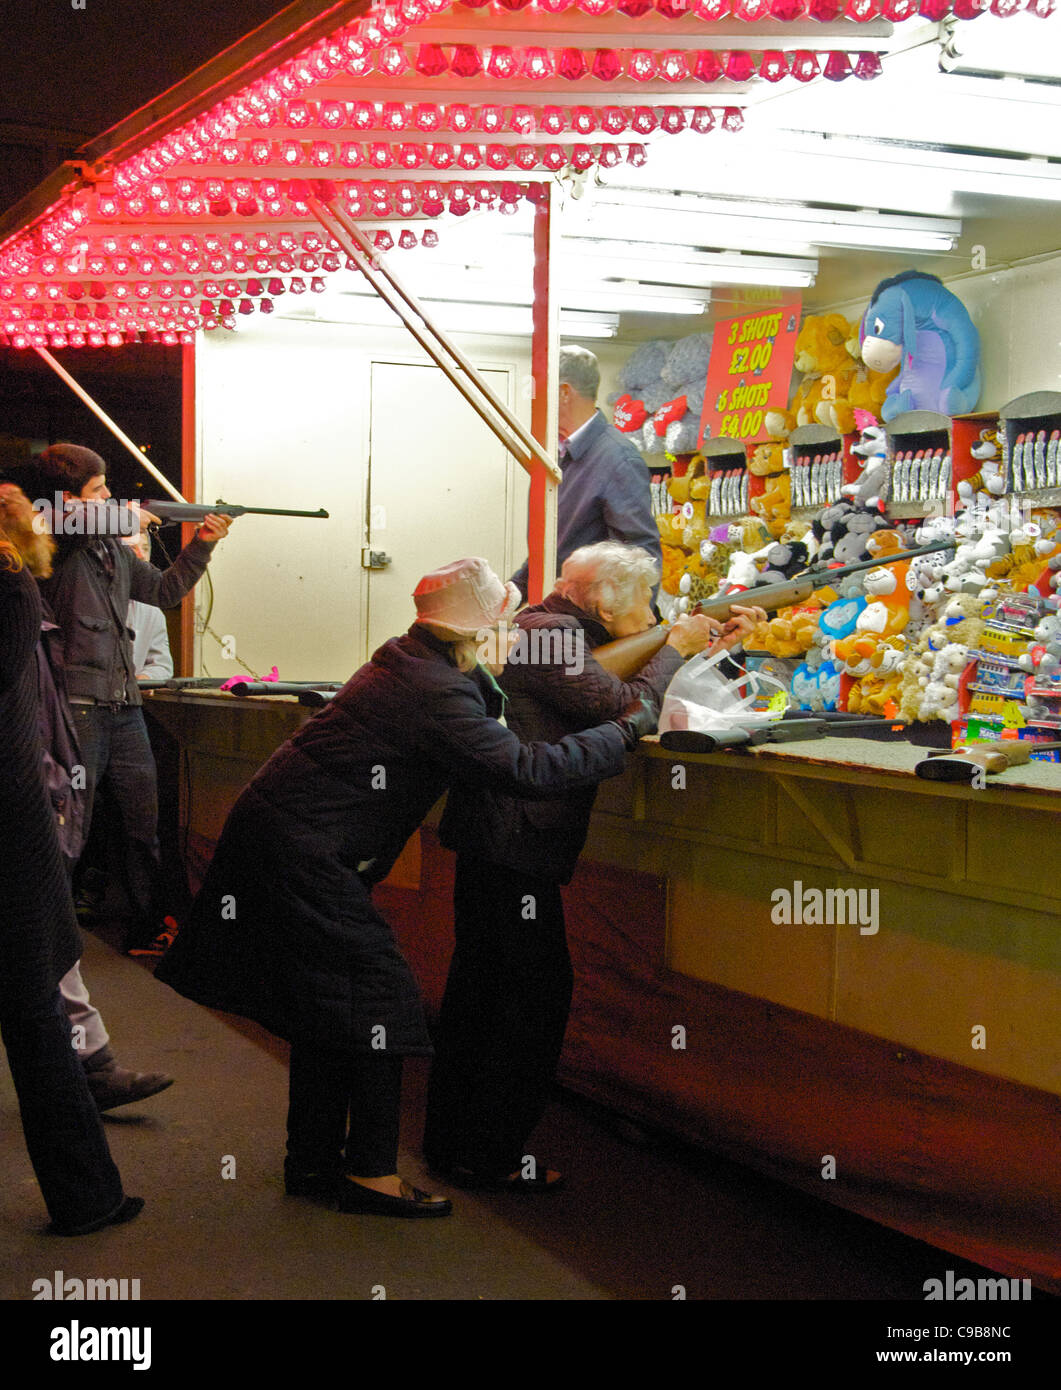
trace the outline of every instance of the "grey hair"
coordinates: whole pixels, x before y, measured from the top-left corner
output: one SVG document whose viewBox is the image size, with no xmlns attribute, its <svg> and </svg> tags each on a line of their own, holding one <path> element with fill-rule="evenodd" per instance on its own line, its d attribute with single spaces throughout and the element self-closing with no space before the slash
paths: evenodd
<svg viewBox="0 0 1061 1390">
<path fill-rule="evenodd" d="M 598 614 L 603 610 L 615 615 L 625 614 L 639 601 L 645 587 L 651 588 L 659 579 L 658 563 L 647 550 L 615 541 L 604 541 L 577 549 L 564 561 L 561 576 L 556 585 L 556 592 L 586 612 Z"/>
<path fill-rule="evenodd" d="M 559 357 L 559 383 L 570 385 L 578 395 L 592 402 L 596 401 L 600 384 L 600 369 L 598 360 L 594 353 L 587 349 L 576 346 L 569 346 L 560 348 Z"/>
</svg>

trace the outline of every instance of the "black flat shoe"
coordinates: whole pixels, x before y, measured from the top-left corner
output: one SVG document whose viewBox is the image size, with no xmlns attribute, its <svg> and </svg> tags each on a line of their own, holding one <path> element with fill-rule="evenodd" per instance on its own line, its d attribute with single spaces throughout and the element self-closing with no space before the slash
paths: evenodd
<svg viewBox="0 0 1061 1390">
<path fill-rule="evenodd" d="M 494 1192 L 550 1193 L 562 1190 L 566 1180 L 559 1172 L 552 1170 L 537 1171 L 534 1177 L 528 1177 L 519 1172 L 514 1174 L 498 1176 L 478 1172 L 459 1165 L 443 1167 L 433 1167 L 431 1171 L 454 1186 L 467 1190 Z"/>
<path fill-rule="evenodd" d="M 50 1234 L 66 1237 L 74 1237 L 90 1234 L 112 1225 L 120 1225 L 133 1220 L 141 1211 L 145 1204 L 143 1198 L 126 1196 L 117 1208 L 108 1215 L 79 1226 L 72 1227 L 62 1226 L 53 1222 L 48 1229 Z"/>
<path fill-rule="evenodd" d="M 449 1199 L 436 1197 L 402 1180 L 401 1184 L 402 1196 L 396 1197 L 366 1187 L 350 1178 L 345 1178 L 341 1183 L 338 1194 L 339 1211 L 347 1213 L 375 1214 L 411 1218 L 448 1216 L 452 1210 L 452 1204 Z"/>
</svg>

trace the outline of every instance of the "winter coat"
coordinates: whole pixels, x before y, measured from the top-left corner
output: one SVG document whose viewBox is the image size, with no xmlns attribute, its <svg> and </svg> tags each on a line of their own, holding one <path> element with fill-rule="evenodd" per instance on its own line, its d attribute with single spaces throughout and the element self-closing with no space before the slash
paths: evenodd
<svg viewBox="0 0 1061 1390">
<path fill-rule="evenodd" d="M 192 589 L 205 571 L 215 544 L 193 539 L 164 572 L 139 558 L 112 536 L 61 536 L 51 577 L 40 584 L 64 635 L 63 658 L 69 697 L 108 703 L 143 704 L 137 682 L 127 619 L 130 599 L 164 609 L 175 606 Z"/>
<path fill-rule="evenodd" d="M 81 944 L 68 879 L 61 859 L 54 814 L 44 786 L 38 704 L 38 672 L 35 653 L 41 634 L 41 602 L 36 582 L 25 569 L 15 572 L 0 568 L 0 848 L 0 1004 L 6 1012 L 21 1001 L 46 999 L 81 955 Z"/>
<path fill-rule="evenodd" d="M 496 720 L 501 697 L 485 672 L 460 673 L 445 645 L 415 624 L 407 635 L 384 644 L 327 706 L 269 759 L 234 806 L 189 921 L 155 975 L 198 1003 L 254 1018 L 282 1038 L 343 1052 L 368 1051 L 381 1045 L 398 1054 L 431 1051 L 416 984 L 385 923 L 370 903 L 370 887 L 385 877 L 408 837 L 448 786 L 460 785 L 469 796 L 488 788 L 539 797 L 591 786 L 623 768 L 625 739 L 613 722 L 564 739 L 558 746 L 523 743 Z"/>
<path fill-rule="evenodd" d="M 554 592 L 542 604 L 522 610 L 515 620 L 521 631 L 568 633 L 568 654 L 572 653 L 570 633 L 582 635 L 581 661 L 562 660 L 562 640 L 531 646 L 528 638 L 514 651 L 499 680 L 506 697 L 506 723 L 521 739 L 555 741 L 619 715 L 624 708 L 647 692 L 659 702 L 683 658 L 667 645 L 628 682 L 618 680 L 592 659 L 591 649 L 614 640 L 596 618 Z M 560 798 L 541 803 L 494 789 L 470 797 L 462 786 L 451 790 L 440 830 L 443 844 L 454 851 L 533 876 L 564 884 L 570 881 L 587 836 L 597 787 L 572 790 Z"/>
</svg>

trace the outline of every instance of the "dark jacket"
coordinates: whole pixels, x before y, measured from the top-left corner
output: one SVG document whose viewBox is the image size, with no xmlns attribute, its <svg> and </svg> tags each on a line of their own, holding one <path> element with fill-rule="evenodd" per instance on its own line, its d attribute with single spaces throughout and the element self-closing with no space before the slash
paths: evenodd
<svg viewBox="0 0 1061 1390">
<path fill-rule="evenodd" d="M 406 636 L 386 642 L 325 708 L 270 758 L 235 804 L 187 926 L 157 971 L 156 976 L 199 1003 L 252 1017 L 282 1037 L 345 1052 L 371 1050 L 373 1027 L 385 1026 L 387 1049 L 400 1054 L 431 1051 L 416 985 L 385 924 L 371 904 L 368 889 L 386 875 L 408 837 L 450 784 L 459 784 L 471 795 L 490 789 L 542 797 L 592 785 L 623 770 L 625 741 L 616 724 L 593 728 L 555 745 L 523 744 L 495 718 L 501 704 L 491 681 L 458 671 L 444 645 L 415 625 Z"/>
<path fill-rule="evenodd" d="M 67 875 L 60 856 L 54 814 L 44 788 L 40 739 L 36 651 L 41 633 L 41 602 L 36 583 L 25 569 L 15 573 L 0 568 L 0 849 L 0 1003 L 7 1012 L 15 1002 L 42 1001 L 54 993 L 59 981 L 80 957 L 81 945 Z"/>
<path fill-rule="evenodd" d="M 52 577 L 41 582 L 42 590 L 63 633 L 63 659 L 69 696 L 107 703 L 142 704 L 142 699 L 136 680 L 127 615 L 130 598 L 160 608 L 174 607 L 194 586 L 206 569 L 215 544 L 193 539 L 165 572 L 137 558 L 129 548 L 111 536 L 60 536 Z"/>
<path fill-rule="evenodd" d="M 659 701 L 683 660 L 673 647 L 666 646 L 627 684 L 605 671 L 591 656 L 590 650 L 614 639 L 594 617 L 554 593 L 541 604 L 521 611 L 515 622 L 524 633 L 534 629 L 583 633 L 586 649 L 578 675 L 553 653 L 540 647 L 537 654 L 550 659 L 519 662 L 510 659 L 500 680 L 507 699 L 506 718 L 509 727 L 523 739 L 554 741 L 619 715 L 626 706 L 648 691 Z M 522 797 L 493 790 L 471 797 L 459 785 L 451 790 L 441 828 L 442 843 L 455 851 L 534 876 L 565 884 L 570 880 L 587 835 L 597 787 L 580 788 L 547 803 L 534 803 Z"/>
<path fill-rule="evenodd" d="M 40 639 L 36 651 L 44 780 L 54 812 L 61 852 L 72 867 L 80 857 L 84 844 L 84 822 L 87 799 L 87 790 L 76 728 L 67 698 L 62 663 L 62 634 L 46 612 L 42 616 Z"/>
<path fill-rule="evenodd" d="M 561 458 L 563 477 L 557 496 L 557 568 L 577 548 L 609 539 L 645 548 L 663 569 L 660 536 L 652 511 L 649 469 L 630 439 L 614 428 L 598 410 Z M 527 567 L 525 563 L 512 578 L 525 598 L 527 593 Z"/>
</svg>

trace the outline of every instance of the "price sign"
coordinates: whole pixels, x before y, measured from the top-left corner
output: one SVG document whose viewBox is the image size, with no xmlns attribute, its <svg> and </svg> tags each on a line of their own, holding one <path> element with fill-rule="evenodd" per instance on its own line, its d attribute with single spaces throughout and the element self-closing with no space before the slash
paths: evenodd
<svg viewBox="0 0 1061 1390">
<path fill-rule="evenodd" d="M 747 442 L 757 442 L 768 437 L 763 424 L 767 411 L 787 409 L 796 338 L 800 319 L 801 296 L 788 296 L 779 304 L 768 305 L 740 317 L 719 321 L 715 326 L 700 428 L 700 443 L 706 438 L 724 436 Z"/>
</svg>

